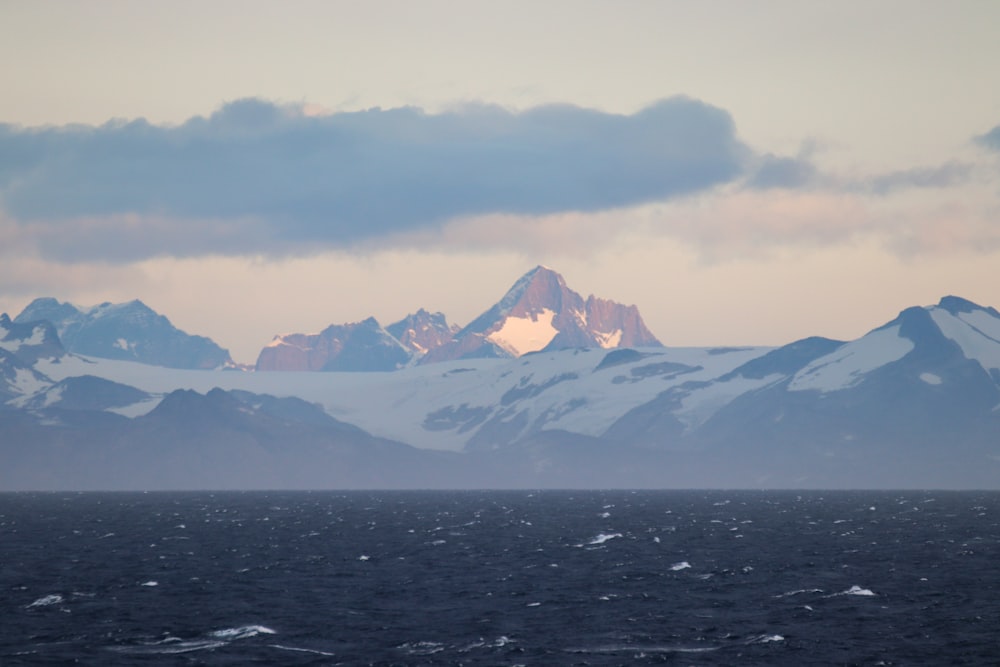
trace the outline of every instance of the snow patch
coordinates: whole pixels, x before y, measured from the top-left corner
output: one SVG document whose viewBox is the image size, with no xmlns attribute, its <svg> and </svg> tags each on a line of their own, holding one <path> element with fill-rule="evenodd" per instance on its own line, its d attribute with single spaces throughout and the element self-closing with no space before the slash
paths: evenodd
<svg viewBox="0 0 1000 667">
<path fill-rule="evenodd" d="M 45 343 L 45 331 L 44 327 L 39 326 L 33 328 L 32 333 L 28 338 L 11 340 L 6 341 L 0 340 L 0 347 L 11 352 L 16 352 L 21 346 L 38 346 Z"/>
<path fill-rule="evenodd" d="M 66 386 L 57 386 L 46 392 L 43 407 L 49 407 L 61 400 L 65 387 Z"/>
<path fill-rule="evenodd" d="M 161 402 L 162 398 L 160 396 L 145 400 L 126 406 L 121 406 L 107 409 L 106 412 L 111 412 L 129 418 L 134 418 L 148 414 Z"/>
<path fill-rule="evenodd" d="M 942 381 L 941 377 L 932 373 L 924 372 L 919 375 L 920 380 L 928 384 L 933 385 L 940 385 Z"/>
<path fill-rule="evenodd" d="M 11 384 L 13 389 L 18 393 L 25 395 L 35 394 L 49 386 L 49 383 L 39 377 L 39 375 L 29 369 L 21 368 L 15 369 L 15 376 Z"/>
<path fill-rule="evenodd" d="M 504 321 L 502 327 L 488 336 L 487 339 L 516 356 L 520 356 L 526 353 L 541 350 L 558 334 L 552 323 L 556 313 L 550 309 L 543 309 L 540 313 L 532 317 L 519 318 L 515 317 L 507 317 Z"/>
<path fill-rule="evenodd" d="M 618 347 L 623 335 L 623 331 L 619 328 L 614 331 L 609 333 L 595 332 L 595 336 L 599 345 L 603 348 L 614 348 Z"/>
</svg>

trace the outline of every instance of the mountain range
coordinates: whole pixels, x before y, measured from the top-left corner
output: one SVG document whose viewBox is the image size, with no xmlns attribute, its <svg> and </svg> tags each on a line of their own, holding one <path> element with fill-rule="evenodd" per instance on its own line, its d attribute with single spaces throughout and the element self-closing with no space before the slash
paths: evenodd
<svg viewBox="0 0 1000 667">
<path fill-rule="evenodd" d="M 524 276 L 495 304 L 464 328 L 449 324 L 443 315 L 422 310 L 384 328 L 374 320 L 331 326 L 318 334 L 283 334 L 261 351 L 256 372 L 235 371 L 226 352 L 206 339 L 181 333 L 139 302 L 80 310 L 50 299 L 38 299 L 16 318 L 0 317 L 0 489 L 626 487 L 828 488 L 1000 488 L 1000 313 L 952 295 L 934 305 L 910 307 L 855 341 L 839 341 L 817 336 L 778 347 L 666 348 L 647 330 L 636 308 L 574 293 L 553 270 L 539 266 Z"/>
<path fill-rule="evenodd" d="M 443 313 L 430 313 L 422 309 L 384 328 L 372 317 L 361 322 L 330 326 L 316 334 L 291 333 L 277 336 L 259 355 L 256 365 L 257 371 L 390 371 L 410 365 L 474 358 L 513 358 L 531 352 L 579 347 L 658 346 L 662 345 L 646 327 L 637 308 L 590 296 L 586 300 L 568 288 L 562 276 L 547 267 L 538 266 L 520 278 L 498 302 L 464 328 L 449 324 Z"/>
</svg>

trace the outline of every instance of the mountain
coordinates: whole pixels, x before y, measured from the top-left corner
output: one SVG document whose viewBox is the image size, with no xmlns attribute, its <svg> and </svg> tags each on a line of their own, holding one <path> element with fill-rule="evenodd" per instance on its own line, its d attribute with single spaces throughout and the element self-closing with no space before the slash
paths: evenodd
<svg viewBox="0 0 1000 667">
<path fill-rule="evenodd" d="M 416 313 L 408 315 L 401 320 L 387 326 L 386 330 L 414 355 L 418 357 L 429 351 L 449 342 L 460 329 L 457 325 L 449 325 L 444 314 L 439 312 L 431 313 L 421 308 Z"/>
<path fill-rule="evenodd" d="M 65 349 L 70 352 L 93 357 L 133 361 L 172 368 L 193 369 L 210 369 L 233 365 L 229 353 L 207 338 L 188 334 L 174 327 L 166 317 L 158 314 L 140 301 L 136 300 L 121 304 L 105 303 L 89 309 L 80 309 L 68 303 L 61 303 L 52 298 L 39 298 L 31 302 L 15 319 L 15 323 L 46 320 L 53 324 Z"/>
<path fill-rule="evenodd" d="M 372 436 L 329 416 L 315 406 L 302 400 L 215 389 L 203 394 L 182 389 L 168 393 L 151 413 L 131 419 L 107 411 L 64 409 L 52 406 L 36 410 L 0 410 L 0 489 L 282 489 L 409 487 L 416 484 L 442 486 L 457 478 L 454 468 L 457 455 L 424 451 Z"/>
<path fill-rule="evenodd" d="M 190 488 L 190 484 L 341 487 L 349 486 L 468 487 L 981 488 L 1000 489 L 1000 312 L 951 295 L 934 305 L 908 308 L 856 340 L 842 341 L 814 336 L 779 347 L 550 347 L 516 357 L 474 358 L 410 365 L 391 373 L 235 373 L 168 369 L 71 355 L 41 356 L 29 363 L 0 347 L 0 359 L 21 383 L 8 390 L 0 418 L 0 488 L 78 488 L 78 484 L 131 484 L 147 488 Z M 532 301 L 524 289 L 508 305 Z M 22 329 L 17 340 L 45 337 Z M 372 322 L 367 333 L 385 331 Z"/>
<path fill-rule="evenodd" d="M 57 359 L 65 354 L 55 329 L 49 321 L 12 322 L 7 313 L 1 313 L 0 318 L 0 407 L 7 401 L 21 396 L 30 395 L 52 384 L 49 378 L 35 370 L 34 365 L 41 359 Z"/>
<path fill-rule="evenodd" d="M 411 357 L 411 352 L 389 333 L 372 317 L 361 322 L 342 325 L 331 325 L 318 334 L 289 334 L 276 336 L 272 342 L 260 352 L 256 365 L 256 371 L 392 371 L 406 365 Z"/>
<path fill-rule="evenodd" d="M 431 313 L 422 309 L 383 329 L 373 317 L 359 323 L 331 326 L 318 334 L 287 334 L 277 336 L 259 355 L 256 370 L 335 371 L 380 371 L 395 370 L 414 363 L 433 363 L 457 359 L 518 357 L 529 352 L 580 347 L 661 346 L 645 326 L 637 308 L 590 296 L 585 300 L 567 287 L 561 275 L 540 265 L 518 280 L 501 300 L 464 329 L 449 325 L 443 313 Z"/>
<path fill-rule="evenodd" d="M 637 308 L 590 296 L 585 300 L 577 293 L 568 288 L 562 276 L 547 267 L 538 266 L 520 278 L 499 302 L 458 332 L 450 342 L 430 350 L 422 359 L 422 364 L 457 359 L 518 357 L 530 352 L 585 347 L 607 348 L 657 346 L 662 345 L 645 326 Z"/>
<path fill-rule="evenodd" d="M 758 481 L 796 479 L 813 486 L 824 478 L 866 487 L 911 486 L 917 479 L 934 486 L 979 485 L 992 488 L 1000 485 L 1000 313 L 956 297 L 945 297 L 935 306 L 911 308 L 857 340 L 844 343 L 815 338 L 791 344 L 752 361 L 710 383 L 688 383 L 672 388 L 618 420 L 604 436 L 609 440 L 662 450 L 710 452 L 753 473 Z"/>
</svg>

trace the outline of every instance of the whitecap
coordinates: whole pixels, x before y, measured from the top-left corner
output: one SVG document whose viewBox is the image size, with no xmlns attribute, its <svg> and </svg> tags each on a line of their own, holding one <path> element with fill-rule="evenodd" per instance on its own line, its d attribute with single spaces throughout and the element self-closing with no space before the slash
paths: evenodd
<svg viewBox="0 0 1000 667">
<path fill-rule="evenodd" d="M 444 651 L 445 647 L 441 643 L 429 641 L 422 641 L 418 642 L 408 643 L 401 644 L 398 648 L 406 650 L 408 653 L 416 655 L 432 655 Z"/>
<path fill-rule="evenodd" d="M 50 594 L 37 599 L 25 607 L 28 609 L 53 605 L 62 603 L 64 600 L 63 596 L 59 594 Z"/>
<path fill-rule="evenodd" d="M 752 638 L 746 642 L 748 644 L 757 644 L 777 642 L 784 641 L 785 639 L 782 635 L 775 634 L 771 635 L 762 635 Z"/>
<path fill-rule="evenodd" d="M 691 646 L 652 646 L 630 645 L 607 645 L 609 646 L 583 647 L 566 649 L 566 652 L 573 653 L 594 653 L 598 654 L 621 653 L 656 653 L 660 654 L 679 653 L 701 653 L 719 650 L 721 646 L 705 646 L 701 647 Z"/>
<path fill-rule="evenodd" d="M 594 537 L 588 544 L 591 545 L 595 545 L 602 544 L 612 539 L 618 538 L 622 537 L 621 533 L 601 533 Z"/>
<path fill-rule="evenodd" d="M 856 585 L 852 585 L 849 589 L 826 596 L 827 597 L 832 597 L 848 595 L 855 596 L 874 596 L 878 595 L 870 589 L 866 589 Z"/>
<path fill-rule="evenodd" d="M 318 655 L 331 657 L 335 655 L 334 653 L 322 651 L 321 650 L 286 646 L 273 644 L 269 647 L 283 650 L 297 652 L 308 653 Z"/>
<path fill-rule="evenodd" d="M 211 632 L 210 635 L 217 638 L 231 640 L 243 639 L 263 634 L 277 634 L 275 630 L 259 625 L 250 625 L 231 628 L 227 628 Z"/>
<path fill-rule="evenodd" d="M 812 588 L 810 589 L 799 589 L 787 592 L 774 596 L 776 598 L 782 598 L 789 597 L 801 594 L 812 593 L 822 593 L 824 590 L 816 588 Z"/>
<path fill-rule="evenodd" d="M 163 654 L 167 655 L 187 653 L 197 651 L 214 649 L 226 646 L 227 642 L 216 639 L 212 640 L 202 640 L 184 641 L 176 637 L 168 637 L 162 640 L 139 645 L 109 647 L 109 649 L 120 653 L 137 654 Z"/>
<path fill-rule="evenodd" d="M 680 561 L 670 566 L 670 571 L 678 571 L 690 568 L 691 566 L 689 562 L 685 561 Z"/>
<path fill-rule="evenodd" d="M 158 586 L 158 582 L 154 580 L 150 580 L 140 584 L 140 586 L 149 587 L 154 587 Z"/>
</svg>

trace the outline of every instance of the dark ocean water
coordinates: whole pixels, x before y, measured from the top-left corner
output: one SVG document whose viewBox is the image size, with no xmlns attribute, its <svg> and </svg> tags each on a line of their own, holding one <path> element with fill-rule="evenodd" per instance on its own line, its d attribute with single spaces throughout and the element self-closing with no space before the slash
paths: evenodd
<svg viewBox="0 0 1000 667">
<path fill-rule="evenodd" d="M 803 665 L 1000 665 L 1000 494 L 937 492 L 543 492 L 331 492 L 0 494 L 0 664 L 411 665 Z"/>
</svg>

